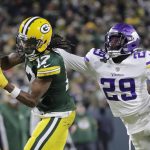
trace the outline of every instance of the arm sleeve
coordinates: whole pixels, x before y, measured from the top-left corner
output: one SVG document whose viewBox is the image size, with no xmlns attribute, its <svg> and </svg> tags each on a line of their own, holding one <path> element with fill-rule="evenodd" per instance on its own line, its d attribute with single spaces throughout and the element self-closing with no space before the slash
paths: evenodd
<svg viewBox="0 0 150 150">
<path fill-rule="evenodd" d="M 71 54 L 62 49 L 55 49 L 55 52 L 59 53 L 63 58 L 66 66 L 66 68 L 72 69 L 79 72 L 86 74 L 88 74 L 86 73 L 90 74 L 90 71 L 87 65 L 86 65 L 84 57 L 76 56 L 78 55 Z"/>
</svg>

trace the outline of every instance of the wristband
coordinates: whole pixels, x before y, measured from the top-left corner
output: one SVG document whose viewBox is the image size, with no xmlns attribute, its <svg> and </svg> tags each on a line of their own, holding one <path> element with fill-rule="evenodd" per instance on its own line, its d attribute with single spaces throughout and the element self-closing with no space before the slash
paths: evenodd
<svg viewBox="0 0 150 150">
<path fill-rule="evenodd" d="M 19 97 L 18 96 L 20 93 L 21 91 L 22 90 L 16 87 L 14 87 L 13 91 L 10 93 L 13 98 Z"/>
</svg>

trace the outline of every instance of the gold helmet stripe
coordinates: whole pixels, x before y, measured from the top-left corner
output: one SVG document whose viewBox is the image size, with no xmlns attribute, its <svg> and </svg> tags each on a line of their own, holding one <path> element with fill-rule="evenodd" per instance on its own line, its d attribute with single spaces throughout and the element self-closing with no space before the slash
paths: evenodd
<svg viewBox="0 0 150 150">
<path fill-rule="evenodd" d="M 39 18 L 41 17 L 35 16 L 37 17 L 33 17 L 28 20 L 25 24 L 22 30 L 22 34 L 24 35 L 27 34 L 28 28 L 32 23 L 34 21 Z"/>
</svg>

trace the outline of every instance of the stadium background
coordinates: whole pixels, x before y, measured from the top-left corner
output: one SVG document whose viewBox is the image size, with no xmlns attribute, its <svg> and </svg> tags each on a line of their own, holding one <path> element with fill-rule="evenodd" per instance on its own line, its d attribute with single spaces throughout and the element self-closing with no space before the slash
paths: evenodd
<svg viewBox="0 0 150 150">
<path fill-rule="evenodd" d="M 149 40 L 150 42 L 150 18 L 150 0 L 135 0 L 133 1 L 129 0 L 123 1 L 125 0 L 0 0 L 0 55 L 2 56 L 10 53 L 15 51 L 15 39 L 17 32 L 18 26 L 22 20 L 30 16 L 39 16 L 43 17 L 47 19 L 51 22 L 53 28 L 53 32 L 57 33 L 69 40 L 74 44 L 70 52 L 78 55 L 83 56 L 93 47 L 100 48 L 104 47 L 104 43 L 105 35 L 109 28 L 116 23 L 121 22 L 125 22 L 133 25 L 136 29 L 141 37 L 141 46 L 147 49 L 150 47 Z M 109 150 L 128 150 L 128 138 L 124 127 L 119 119 L 113 118 L 108 106 L 105 102 L 105 100 L 97 85 L 95 81 L 74 71 L 68 70 L 68 76 L 70 80 L 70 84 L 71 88 L 70 93 L 72 95 L 76 102 L 82 102 L 86 108 L 86 111 L 94 117 L 96 121 L 103 121 L 102 110 L 106 110 L 107 116 L 103 120 L 108 119 L 113 125 L 112 134 L 112 138 L 109 144 Z M 10 70 L 5 72 L 7 76 L 12 82 L 17 83 L 19 87 L 24 88 L 22 89 L 27 90 L 28 84 L 25 73 L 23 64 Z M 8 102 L 9 97 L 1 90 L 0 93 L 0 101 L 1 105 Z"/>
</svg>

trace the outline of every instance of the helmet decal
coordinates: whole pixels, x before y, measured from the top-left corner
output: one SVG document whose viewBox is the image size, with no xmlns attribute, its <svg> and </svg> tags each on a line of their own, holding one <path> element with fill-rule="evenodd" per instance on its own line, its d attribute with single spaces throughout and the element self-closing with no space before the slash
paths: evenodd
<svg viewBox="0 0 150 150">
<path fill-rule="evenodd" d="M 49 32 L 51 27 L 50 26 L 49 24 L 45 24 L 41 26 L 40 31 L 44 34 Z"/>
</svg>

